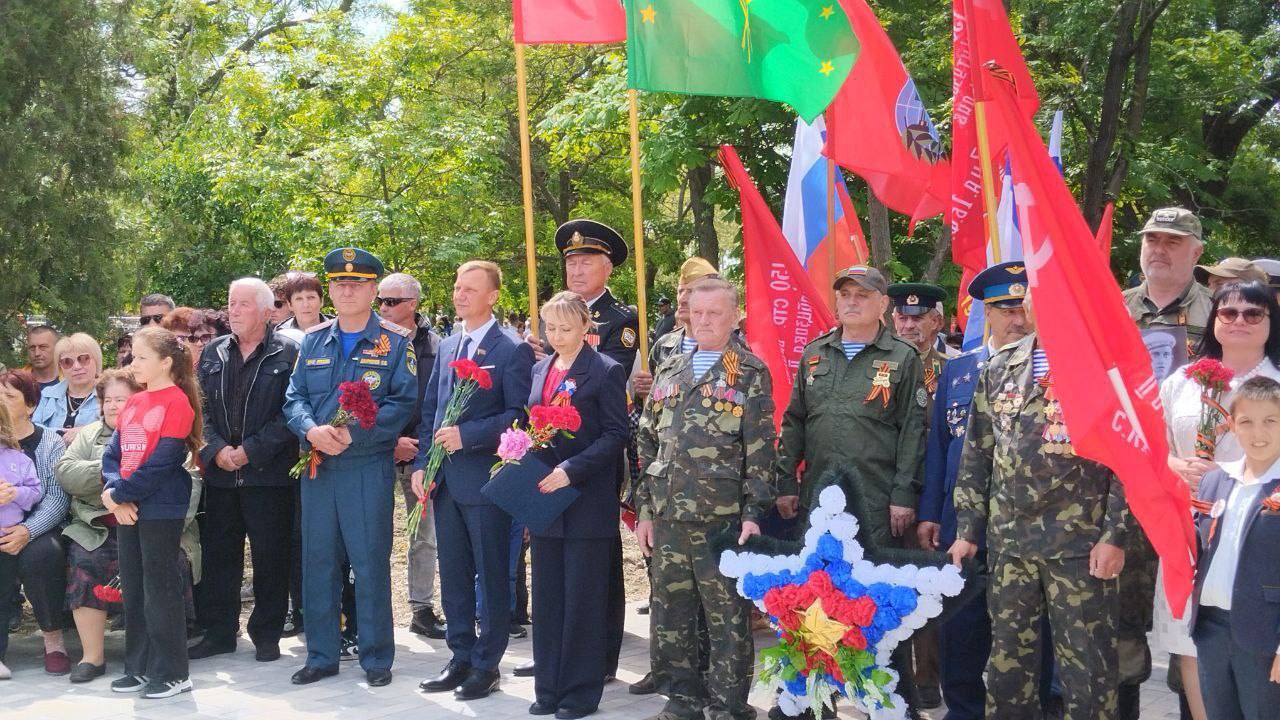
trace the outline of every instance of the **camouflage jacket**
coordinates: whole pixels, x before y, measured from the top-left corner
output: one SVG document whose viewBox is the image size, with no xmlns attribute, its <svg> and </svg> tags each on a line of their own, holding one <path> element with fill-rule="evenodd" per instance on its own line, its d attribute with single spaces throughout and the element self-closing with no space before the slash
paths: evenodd
<svg viewBox="0 0 1280 720">
<path fill-rule="evenodd" d="M 645 404 L 638 435 L 638 451 L 644 472 L 636 488 L 636 504 L 640 520 L 704 521 L 733 516 L 757 522 L 772 505 L 777 494 L 770 480 L 775 450 L 774 410 L 770 375 L 763 361 L 731 341 L 725 354 L 702 378 L 693 378 L 692 353 L 671 355 L 658 370 L 651 393 Z"/>
<path fill-rule="evenodd" d="M 1195 356 L 1204 331 L 1208 324 L 1212 301 L 1212 296 L 1206 287 L 1192 280 L 1176 301 L 1163 308 L 1157 308 L 1149 297 L 1146 283 L 1124 291 L 1123 295 L 1127 310 L 1140 329 L 1155 327 L 1170 327 L 1185 326 L 1191 356 Z"/>
<path fill-rule="evenodd" d="M 868 529 L 884 544 L 888 544 L 888 506 L 916 507 L 923 476 L 925 409 L 928 399 L 917 349 L 885 328 L 852 360 L 847 359 L 841 345 L 841 331 L 838 327 L 805 347 L 789 402 L 782 422 L 776 476 L 780 495 L 799 495 L 804 508 L 814 507 L 820 479 L 829 466 L 849 465 L 860 480 L 866 502 Z M 796 470 L 802 460 L 805 464 L 803 480 L 797 487 Z"/>
<path fill-rule="evenodd" d="M 1037 337 L 1033 334 L 1001 350 L 980 373 L 975 393 L 954 496 L 958 522 L 957 537 L 977 544 L 985 536 L 989 550 L 1028 559 L 1057 559 L 1087 556 L 1095 544 L 1101 542 L 1123 547 L 1129 515 L 1122 486 L 1109 468 L 1073 454 L 1065 424 L 1046 419 L 1061 414 L 1049 391 L 1033 378 L 1032 354 Z"/>
</svg>

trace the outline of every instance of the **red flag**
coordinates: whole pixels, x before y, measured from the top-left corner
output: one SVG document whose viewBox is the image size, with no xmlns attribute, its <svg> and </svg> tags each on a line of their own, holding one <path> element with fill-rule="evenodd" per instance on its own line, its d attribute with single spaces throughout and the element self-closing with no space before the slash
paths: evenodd
<svg viewBox="0 0 1280 720">
<path fill-rule="evenodd" d="M 566 43 L 587 44 L 600 44 L 622 42 L 626 40 L 626 22 L 623 8 L 619 0 L 513 0 L 515 42 L 526 44 Z"/>
<path fill-rule="evenodd" d="M 973 302 L 973 298 L 968 292 L 969 285 L 976 273 L 973 269 L 963 268 L 958 290 L 957 307 L 954 320 L 962 333 L 966 330 Z"/>
<path fill-rule="evenodd" d="M 910 77 L 888 35 L 864 0 L 839 0 L 849 18 L 860 46 L 856 61 L 845 83 L 825 114 L 829 136 L 824 153 L 842 166 L 864 178 L 875 194 L 886 206 L 915 220 L 936 215 L 946 210 L 950 193 L 950 165 L 945 157 L 942 144 Z"/>
<path fill-rule="evenodd" d="M 1114 202 L 1107 204 L 1096 235 L 1097 243 L 1105 259 L 1109 262 L 1112 246 Z"/>
<path fill-rule="evenodd" d="M 1168 446 L 1159 390 L 1145 346 L 1122 301 L 1121 292 L 1063 178 L 1009 84 L 993 73 L 987 76 L 991 113 L 1000 116 L 1014 170 L 1020 227 L 1036 315 L 1039 341 L 1047 352 L 1075 452 L 1110 467 L 1122 481 L 1130 508 L 1163 561 L 1166 598 L 1179 616 L 1191 592 L 1196 548 L 1188 485 L 1167 466 Z"/>
<path fill-rule="evenodd" d="M 980 69 L 987 60 L 994 60 L 1012 76 L 1017 87 L 1019 105 L 1027 118 L 1033 117 L 1040 103 L 1035 88 L 1011 28 L 1001 0 L 953 0 L 953 143 L 951 165 L 950 221 L 952 233 L 952 253 L 955 263 L 978 272 L 987 266 L 987 237 L 976 119 L 976 101 L 982 99 Z M 994 164 L 1004 151 L 1003 144 L 994 140 L 1004 135 L 988 116 L 987 129 L 991 144 L 992 177 L 999 177 Z"/>
<path fill-rule="evenodd" d="M 746 334 L 753 352 L 767 364 L 773 381 L 773 397 L 778 411 L 775 415 L 775 424 L 780 425 L 784 409 L 787 405 L 804 346 L 834 326 L 834 318 L 787 241 L 770 209 L 755 187 L 732 146 L 722 145 L 720 151 L 720 160 L 729 181 L 739 192 L 741 204 L 746 305 Z"/>
</svg>

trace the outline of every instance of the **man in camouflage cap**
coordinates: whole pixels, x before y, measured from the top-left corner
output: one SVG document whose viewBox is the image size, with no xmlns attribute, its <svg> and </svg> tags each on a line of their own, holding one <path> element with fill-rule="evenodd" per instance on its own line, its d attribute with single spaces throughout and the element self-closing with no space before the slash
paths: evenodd
<svg viewBox="0 0 1280 720">
<path fill-rule="evenodd" d="M 1042 617 L 1047 614 L 1064 694 L 1065 718 L 1116 718 L 1118 671 L 1116 636 L 1118 576 L 1124 564 L 1124 544 L 1129 515 L 1122 487 L 1110 469 L 1075 455 L 1054 386 L 1051 367 L 1034 333 L 996 353 L 978 378 L 954 496 L 957 519 L 956 539 L 949 551 L 955 563 L 974 556 L 985 538 L 989 561 L 988 612 L 992 620 L 992 645 L 987 667 L 987 717 L 1002 718 L 1039 718 L 1039 650 Z M 1027 302 L 1028 322 L 1035 322 Z"/>
<path fill-rule="evenodd" d="M 1213 294 L 1194 278 L 1196 264 L 1203 251 L 1202 225 L 1193 212 L 1181 207 L 1155 209 L 1141 232 L 1140 264 L 1144 277 L 1144 283 L 1123 293 L 1128 312 L 1140 329 L 1185 326 L 1189 355 L 1194 356 L 1209 320 Z M 1119 657 L 1120 661 L 1119 717 L 1123 720 L 1138 720 L 1141 685 L 1151 674 L 1151 659 L 1146 636 L 1152 627 L 1155 588 L 1158 558 L 1141 527 L 1134 522 L 1127 539 L 1126 568 L 1120 579 Z"/>
<path fill-rule="evenodd" d="M 888 286 L 882 274 L 873 267 L 856 265 L 837 272 L 834 282 L 838 326 L 805 347 L 782 423 L 776 468 L 779 513 L 785 518 L 802 516 L 796 530 L 802 533 L 807 526 L 807 515 L 822 488 L 818 486 L 829 467 L 846 466 L 852 469 L 865 503 L 859 521 L 872 544 L 882 547 L 902 547 L 915 521 L 915 511 L 922 482 L 925 444 L 925 411 L 929 398 L 923 382 L 923 370 L 917 347 L 896 336 L 883 322 L 889 306 Z M 899 690 L 914 714 L 920 705 L 911 670 L 910 644 L 903 643 L 894 654 L 894 666 L 901 675 Z M 802 478 L 796 478 L 801 461 L 805 466 Z"/>
<path fill-rule="evenodd" d="M 773 503 L 775 494 L 770 479 L 775 440 L 771 378 L 762 360 L 730 342 L 738 317 L 737 290 L 721 279 L 704 279 L 690 289 L 690 329 L 697 344 L 696 351 L 672 356 L 659 368 L 640 423 L 639 451 L 644 473 L 635 491 L 639 518 L 635 535 L 643 553 L 653 556 L 651 617 L 653 670 L 657 684 L 670 698 L 657 719 L 688 720 L 699 718 L 749 720 L 756 716 L 748 701 L 755 657 L 750 625 L 751 605 L 736 592 L 735 581 L 720 574 L 718 557 L 709 546 L 709 538 L 730 533 L 741 543 L 760 532 L 759 521 Z M 700 651 L 695 629 L 702 611 L 711 639 L 707 673 L 698 672 Z"/>
</svg>

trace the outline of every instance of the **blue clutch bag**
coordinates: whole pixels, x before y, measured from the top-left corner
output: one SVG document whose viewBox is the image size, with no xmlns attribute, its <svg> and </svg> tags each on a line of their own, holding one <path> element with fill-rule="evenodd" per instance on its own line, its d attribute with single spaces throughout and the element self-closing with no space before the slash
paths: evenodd
<svg viewBox="0 0 1280 720">
<path fill-rule="evenodd" d="M 580 494 L 578 490 L 570 486 L 545 494 L 539 491 L 538 483 L 554 470 L 530 453 L 517 463 L 507 463 L 480 490 L 484 496 L 534 533 L 543 534 L 563 512 Z"/>
</svg>

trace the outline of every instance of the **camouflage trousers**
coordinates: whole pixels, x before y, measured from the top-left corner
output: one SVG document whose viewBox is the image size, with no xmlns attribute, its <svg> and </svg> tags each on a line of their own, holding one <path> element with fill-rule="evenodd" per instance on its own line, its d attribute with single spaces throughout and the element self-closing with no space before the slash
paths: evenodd
<svg viewBox="0 0 1280 720">
<path fill-rule="evenodd" d="M 1119 619 L 1117 628 L 1120 684 L 1137 686 L 1147 680 L 1151 673 L 1151 655 L 1148 647 L 1147 634 L 1152 628 L 1156 579 L 1159 565 L 1158 558 L 1145 533 L 1137 523 L 1133 522 L 1128 530 L 1124 566 L 1119 578 Z"/>
<path fill-rule="evenodd" d="M 750 625 L 750 602 L 737 594 L 735 581 L 720 574 L 718 559 L 708 546 L 708 538 L 720 532 L 737 531 L 739 519 L 711 522 L 675 522 L 655 519 L 651 602 L 652 668 L 656 684 L 667 692 L 669 699 L 664 711 L 681 718 L 702 718 L 704 709 L 709 720 L 752 720 L 757 713 L 748 703 L 755 657 Z M 701 663 L 698 630 L 700 611 L 705 613 L 709 645 L 709 667 L 704 676 L 699 670 Z"/>
<path fill-rule="evenodd" d="M 1117 651 L 1116 647 L 1117 581 L 1102 581 L 1089 575 L 1087 557 L 1055 560 L 1030 560 L 992 552 L 988 593 L 988 609 L 992 622 L 992 648 L 987 667 L 987 716 L 1004 720 L 1032 720 L 1040 718 L 1039 673 L 1041 666 L 1041 617 L 1048 617 L 1063 693 L 1065 720 L 1115 720 L 1117 713 Z"/>
</svg>

